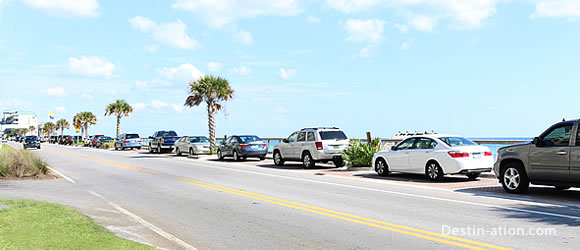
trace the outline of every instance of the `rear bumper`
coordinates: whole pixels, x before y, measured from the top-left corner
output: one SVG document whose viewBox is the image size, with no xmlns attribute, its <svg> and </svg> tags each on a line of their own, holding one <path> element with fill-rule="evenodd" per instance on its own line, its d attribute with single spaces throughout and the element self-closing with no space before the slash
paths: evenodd
<svg viewBox="0 0 580 250">
<path fill-rule="evenodd" d="M 491 159 L 487 160 L 478 161 L 472 162 L 474 161 L 451 160 L 442 163 L 444 170 L 445 174 L 458 174 L 477 173 L 490 172 L 493 167 L 493 162 L 492 157 L 488 157 Z"/>
<path fill-rule="evenodd" d="M 240 153 L 240 156 L 245 157 L 262 157 L 266 156 L 267 152 L 267 150 L 262 150 L 248 151 L 242 150 L 238 153 Z"/>
<path fill-rule="evenodd" d="M 126 148 L 137 147 L 141 147 L 142 145 L 142 143 L 123 143 L 122 146 Z"/>
<path fill-rule="evenodd" d="M 318 161 L 329 161 L 338 158 L 342 159 L 342 152 L 334 152 L 330 153 L 322 151 L 314 151 L 312 154 L 313 160 Z"/>
</svg>

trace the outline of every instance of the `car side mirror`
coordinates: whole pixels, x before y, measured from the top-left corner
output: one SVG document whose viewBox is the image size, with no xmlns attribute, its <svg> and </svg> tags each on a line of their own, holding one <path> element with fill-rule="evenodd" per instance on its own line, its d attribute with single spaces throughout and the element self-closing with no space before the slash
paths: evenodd
<svg viewBox="0 0 580 250">
<path fill-rule="evenodd" d="M 391 149 L 392 151 L 396 151 L 396 146 L 392 146 Z"/>
<path fill-rule="evenodd" d="M 539 147 L 539 146 L 543 146 L 541 145 L 542 143 L 542 141 L 539 137 L 535 137 L 532 142 L 532 144 L 533 144 Z"/>
<path fill-rule="evenodd" d="M 290 141 L 287 139 L 283 139 L 282 141 L 283 143 L 287 143 Z"/>
</svg>

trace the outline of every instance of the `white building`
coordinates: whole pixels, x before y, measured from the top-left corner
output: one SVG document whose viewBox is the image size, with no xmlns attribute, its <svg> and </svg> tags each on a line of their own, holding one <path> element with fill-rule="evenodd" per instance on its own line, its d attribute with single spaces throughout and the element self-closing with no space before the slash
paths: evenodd
<svg viewBox="0 0 580 250">
<path fill-rule="evenodd" d="M 37 116 L 33 112 L 11 111 L 4 111 L 3 114 L 2 120 L 0 120 L 0 132 L 4 133 L 7 129 L 28 128 L 31 126 L 33 126 L 38 129 L 38 120 Z M 30 135 L 37 135 L 36 131 L 31 131 L 33 132 L 29 132 Z"/>
</svg>

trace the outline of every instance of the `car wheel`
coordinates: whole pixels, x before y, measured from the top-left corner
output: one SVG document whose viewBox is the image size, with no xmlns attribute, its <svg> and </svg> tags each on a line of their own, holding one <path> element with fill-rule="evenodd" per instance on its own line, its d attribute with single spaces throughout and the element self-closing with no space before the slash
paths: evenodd
<svg viewBox="0 0 580 250">
<path fill-rule="evenodd" d="M 195 154 L 194 150 L 195 149 L 191 148 L 189 150 L 189 156 L 194 156 Z"/>
<path fill-rule="evenodd" d="M 313 159 L 309 152 L 305 152 L 303 155 L 302 159 L 304 168 L 313 168 L 315 165 L 315 163 Z"/>
<path fill-rule="evenodd" d="M 481 173 L 469 173 L 465 175 L 469 178 L 467 179 L 474 180 L 475 180 L 480 177 Z"/>
<path fill-rule="evenodd" d="M 440 181 L 442 180 L 444 176 L 443 171 L 437 162 L 429 162 L 426 167 L 425 173 L 428 178 L 433 181 Z"/>
<path fill-rule="evenodd" d="M 224 158 L 222 154 L 221 150 L 218 149 L 217 154 L 218 160 L 223 160 Z"/>
<path fill-rule="evenodd" d="M 141 147 L 138 147 L 135 149 L 140 150 L 141 150 Z"/>
<path fill-rule="evenodd" d="M 264 156 L 259 157 L 259 159 L 260 161 L 264 161 L 266 158 L 265 154 Z"/>
<path fill-rule="evenodd" d="M 341 167 L 345 166 L 345 163 L 343 159 L 341 158 L 333 160 L 333 162 L 336 168 L 337 167 Z"/>
<path fill-rule="evenodd" d="M 150 143 L 148 149 L 149 153 L 154 153 L 154 151 L 151 144 Z"/>
<path fill-rule="evenodd" d="M 116 145 L 118 144 L 114 144 L 114 149 L 115 151 L 119 150 L 118 146 Z"/>
<path fill-rule="evenodd" d="M 375 165 L 375 170 L 379 176 L 386 176 L 390 173 L 389 172 L 388 166 L 385 160 L 381 158 L 380 158 L 376 160 Z"/>
<path fill-rule="evenodd" d="M 177 146 L 176 150 L 176 154 L 177 156 L 181 156 L 182 155 L 180 150 Z"/>
<path fill-rule="evenodd" d="M 235 161 L 239 161 L 240 159 L 238 152 L 235 150 L 233 152 L 233 160 Z"/>
<path fill-rule="evenodd" d="M 158 144 L 157 151 L 157 153 L 162 153 L 162 149 L 160 144 Z"/>
<path fill-rule="evenodd" d="M 275 165 L 278 166 L 282 166 L 284 165 L 284 161 L 282 157 L 280 152 L 279 151 L 275 151 L 274 154 L 273 158 L 274 162 Z"/>
<path fill-rule="evenodd" d="M 520 194 L 526 192 L 529 186 L 529 181 L 524 169 L 522 165 L 513 161 L 512 163 L 509 163 L 504 167 L 500 177 L 502 185 L 505 191 L 509 193 L 515 193 Z"/>
<path fill-rule="evenodd" d="M 570 189 L 570 187 L 566 186 L 556 186 L 554 187 L 558 190 L 566 190 Z"/>
</svg>

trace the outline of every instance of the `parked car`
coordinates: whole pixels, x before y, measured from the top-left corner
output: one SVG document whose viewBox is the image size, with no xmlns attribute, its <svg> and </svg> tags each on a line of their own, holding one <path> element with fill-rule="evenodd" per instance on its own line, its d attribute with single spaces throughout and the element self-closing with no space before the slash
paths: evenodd
<svg viewBox="0 0 580 250">
<path fill-rule="evenodd" d="M 122 133 L 115 141 L 115 150 L 124 150 L 127 148 L 132 149 L 136 149 L 140 150 L 142 146 L 142 142 L 139 135 L 135 133 Z"/>
<path fill-rule="evenodd" d="M 386 176 L 391 172 L 396 172 L 425 174 L 430 180 L 437 181 L 442 180 L 444 175 L 455 174 L 465 175 L 471 179 L 476 179 L 484 172 L 490 172 L 493 166 L 493 159 L 492 154 L 489 148 L 480 145 L 466 138 L 454 135 L 434 134 L 426 134 L 428 135 L 413 136 L 404 140 L 397 145 L 388 150 L 375 153 L 373 157 L 372 163 L 377 173 L 382 176 Z"/>
<path fill-rule="evenodd" d="M 58 137 L 56 136 L 50 136 L 49 139 L 49 143 L 54 144 L 58 142 Z"/>
<path fill-rule="evenodd" d="M 7 143 L 8 141 L 7 137 L 2 137 L 0 138 L 1 142 L 2 143 Z"/>
<path fill-rule="evenodd" d="M 94 135 L 92 136 L 91 136 L 89 141 L 88 144 L 89 147 L 97 147 L 97 143 L 96 143 L 99 138 L 105 136 L 103 135 Z"/>
<path fill-rule="evenodd" d="M 580 187 L 580 120 L 573 120 L 556 123 L 531 142 L 504 147 L 498 150 L 498 157 L 494 167 L 494 172 L 499 179 L 505 191 L 511 193 L 523 193 L 527 191 L 530 183 L 538 185 L 546 185 L 553 186 L 561 190 L 567 189 L 571 187 Z"/>
<path fill-rule="evenodd" d="M 257 136 L 253 135 L 236 135 L 228 137 L 224 140 L 218 148 L 217 155 L 219 160 L 223 160 L 225 156 L 232 156 L 234 161 L 238 161 L 241 159 L 245 160 L 248 157 L 258 157 L 261 161 L 265 159 L 268 151 L 267 144 L 261 139 Z"/>
<path fill-rule="evenodd" d="M 155 132 L 152 136 L 149 137 L 149 153 L 155 153 L 153 152 L 161 153 L 165 151 L 171 152 L 173 149 L 176 141 L 180 138 L 175 131 L 169 130 L 163 130 Z"/>
<path fill-rule="evenodd" d="M 26 136 L 24 139 L 23 143 L 23 147 L 24 149 L 33 148 L 40 149 L 41 147 L 40 142 L 38 136 L 34 136 Z"/>
<path fill-rule="evenodd" d="M 113 139 L 111 137 L 107 136 L 99 136 L 94 143 L 94 147 L 99 148 L 105 143 L 108 142 L 113 142 Z"/>
<path fill-rule="evenodd" d="M 349 146 L 349 140 L 346 134 L 341 129 L 334 127 L 319 127 L 317 128 L 304 128 L 295 132 L 278 144 L 274 146 L 273 153 L 274 162 L 276 166 L 282 166 L 287 161 L 297 161 L 302 162 L 305 168 L 311 168 L 315 166 L 316 162 L 326 163 L 332 161 L 336 167 L 340 167 L 344 166 L 344 161 L 342 157 L 342 152 Z"/>
<path fill-rule="evenodd" d="M 208 138 L 204 136 L 182 136 L 179 140 L 175 142 L 175 151 L 178 156 L 181 156 L 184 152 L 191 156 L 192 155 L 206 154 L 210 154 L 210 143 Z"/>
<path fill-rule="evenodd" d="M 73 143 L 77 143 L 82 141 L 82 136 L 76 135 L 74 136 L 72 136 L 72 141 Z"/>
</svg>

